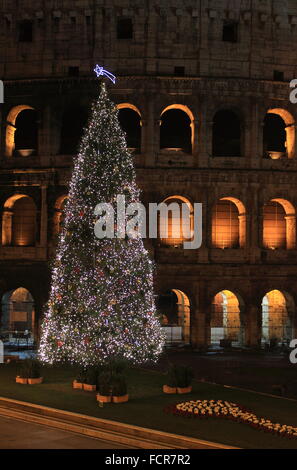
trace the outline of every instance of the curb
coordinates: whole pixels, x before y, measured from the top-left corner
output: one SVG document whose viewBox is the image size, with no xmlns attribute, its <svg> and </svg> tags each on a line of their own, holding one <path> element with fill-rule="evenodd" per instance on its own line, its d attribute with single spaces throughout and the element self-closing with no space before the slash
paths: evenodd
<svg viewBox="0 0 297 470">
<path fill-rule="evenodd" d="M 236 449 L 238 448 L 193 438 L 141 427 L 128 424 L 94 417 L 43 406 L 6 398 L 0 396 L 0 415 L 17 419 L 24 421 L 43 425 L 62 430 L 73 432 L 81 435 L 118 443 L 140 449 Z"/>
</svg>

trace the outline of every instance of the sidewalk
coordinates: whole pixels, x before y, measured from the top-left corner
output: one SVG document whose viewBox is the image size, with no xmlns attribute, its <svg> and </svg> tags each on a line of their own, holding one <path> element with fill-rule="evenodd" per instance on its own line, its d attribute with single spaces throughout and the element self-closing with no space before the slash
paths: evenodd
<svg viewBox="0 0 297 470">
<path fill-rule="evenodd" d="M 159 431 L 109 420 L 96 418 L 89 416 L 56 409 L 29 403 L 0 397 L 0 416 L 9 417 L 27 422 L 39 424 L 60 430 L 69 431 L 78 434 L 104 440 L 133 448 L 148 449 L 234 449 L 236 448 L 184 436 Z"/>
</svg>

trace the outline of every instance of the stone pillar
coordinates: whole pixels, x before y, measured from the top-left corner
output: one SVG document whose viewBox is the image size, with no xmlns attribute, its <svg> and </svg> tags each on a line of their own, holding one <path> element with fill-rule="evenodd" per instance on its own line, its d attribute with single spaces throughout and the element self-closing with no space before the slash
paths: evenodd
<svg viewBox="0 0 297 470">
<path fill-rule="evenodd" d="M 239 244 L 240 248 L 245 248 L 246 246 L 246 215 L 244 214 L 242 214 L 238 216 L 239 222 Z"/>
<path fill-rule="evenodd" d="M 296 219 L 295 215 L 289 215 L 285 217 L 286 223 L 286 242 L 287 246 L 285 247 L 289 250 L 297 248 L 296 247 Z"/>
<path fill-rule="evenodd" d="M 147 118 L 144 122 L 144 127 L 145 131 L 142 140 L 142 151 L 145 155 L 145 166 L 151 167 L 155 166 L 156 154 L 155 146 L 156 146 L 155 139 L 156 141 L 157 136 L 155 133 L 155 126 L 156 128 L 154 117 L 154 102 L 153 97 L 149 97 L 148 101 Z"/>
<path fill-rule="evenodd" d="M 194 132 L 194 137 L 192 140 L 192 153 L 195 158 L 195 164 L 196 164 L 199 157 L 199 123 L 196 119 L 191 122 L 191 130 L 193 134 Z"/>
<path fill-rule="evenodd" d="M 13 212 L 10 210 L 4 210 L 2 214 L 2 244 L 3 246 L 7 246 L 11 245 L 12 241 L 12 222 Z"/>
<path fill-rule="evenodd" d="M 263 248 L 264 246 L 264 217 L 262 213 L 261 215 L 259 215 L 257 219 L 258 221 L 258 236 L 257 245 L 259 248 Z"/>
<path fill-rule="evenodd" d="M 15 144 L 14 139 L 16 128 L 14 125 L 10 124 L 9 123 L 6 127 L 5 146 L 5 156 L 8 157 L 12 157 L 15 148 Z"/>
<path fill-rule="evenodd" d="M 263 156 L 263 122 L 264 116 L 259 116 L 259 108 L 258 103 L 252 102 L 250 109 L 251 109 L 251 115 L 252 117 L 248 124 L 249 124 L 249 130 L 248 134 L 245 138 L 249 138 L 250 142 L 246 144 L 246 149 L 248 148 L 250 158 L 251 166 L 254 167 L 259 168 L 261 164 Z"/>
<path fill-rule="evenodd" d="M 200 299 L 197 294 L 196 301 L 196 308 L 191 310 L 191 343 L 194 348 L 205 348 L 208 346 L 210 337 L 210 329 L 209 310 Z"/>
<path fill-rule="evenodd" d="M 289 159 L 291 159 L 295 157 L 295 151 L 296 131 L 296 126 L 292 124 L 290 125 L 289 125 L 285 128 L 286 134 L 286 141 L 287 155 Z"/>
<path fill-rule="evenodd" d="M 262 315 L 261 306 L 251 304 L 246 306 L 246 316 L 245 314 L 246 319 L 245 323 L 246 325 L 245 340 L 246 345 L 250 347 L 259 347 L 261 344 L 261 339 L 262 333 L 261 329 L 262 321 Z"/>
<path fill-rule="evenodd" d="M 46 248 L 47 244 L 47 226 L 48 220 L 47 199 L 47 186 L 42 186 L 41 189 L 41 207 L 40 228 L 40 246 Z"/>
<path fill-rule="evenodd" d="M 146 152 L 146 148 L 147 140 L 146 133 L 147 135 L 147 120 L 141 119 L 140 123 L 141 127 L 141 141 L 140 152 L 143 156 Z"/>
<path fill-rule="evenodd" d="M 50 144 L 51 138 L 50 133 L 51 129 L 50 108 L 47 104 L 43 112 L 43 116 L 41 117 L 41 121 L 39 129 L 38 150 L 38 154 L 41 155 L 46 155 L 50 154 Z"/>
</svg>

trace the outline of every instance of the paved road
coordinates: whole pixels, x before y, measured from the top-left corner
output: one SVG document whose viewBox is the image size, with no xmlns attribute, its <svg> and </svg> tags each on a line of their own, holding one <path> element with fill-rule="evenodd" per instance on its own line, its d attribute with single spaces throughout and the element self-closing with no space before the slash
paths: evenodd
<svg viewBox="0 0 297 470">
<path fill-rule="evenodd" d="M 61 431 L 37 424 L 29 423 L 14 419 L 0 416 L 0 449 L 125 449 L 129 448 L 122 445 L 114 444 L 110 442 L 106 442 L 98 439 L 85 437 L 66 431 Z"/>
</svg>

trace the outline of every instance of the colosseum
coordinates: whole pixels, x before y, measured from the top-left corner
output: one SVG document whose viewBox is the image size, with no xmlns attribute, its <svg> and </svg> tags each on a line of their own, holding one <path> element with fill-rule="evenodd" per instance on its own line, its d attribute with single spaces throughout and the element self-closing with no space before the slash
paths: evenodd
<svg viewBox="0 0 297 470">
<path fill-rule="evenodd" d="M 296 105 L 290 101 L 290 82 L 297 77 L 296 54 L 294 46 L 297 42 L 297 3 L 292 0 L 93 0 L 9 0 L 0 0 L 0 76 L 4 84 L 4 102 L 0 104 L 1 134 L 0 200 L 2 241 L 0 251 L 1 334 L 7 341 L 30 335 L 31 341 L 38 339 L 43 306 L 49 295 L 50 267 L 63 217 L 63 211 L 72 164 L 91 104 L 98 94 L 98 81 L 92 70 L 97 62 L 117 76 L 116 85 L 108 84 L 109 94 L 119 109 L 119 118 L 127 137 L 127 144 L 134 156 L 143 203 L 186 203 L 193 213 L 194 202 L 203 204 L 202 246 L 198 249 L 185 251 L 177 220 L 171 214 L 168 237 L 145 241 L 156 263 L 156 300 L 169 344 L 189 345 L 195 349 L 234 347 L 263 348 L 272 343 L 286 346 L 296 335 L 297 270 L 296 259 L 297 161 L 295 137 Z"/>
</svg>

